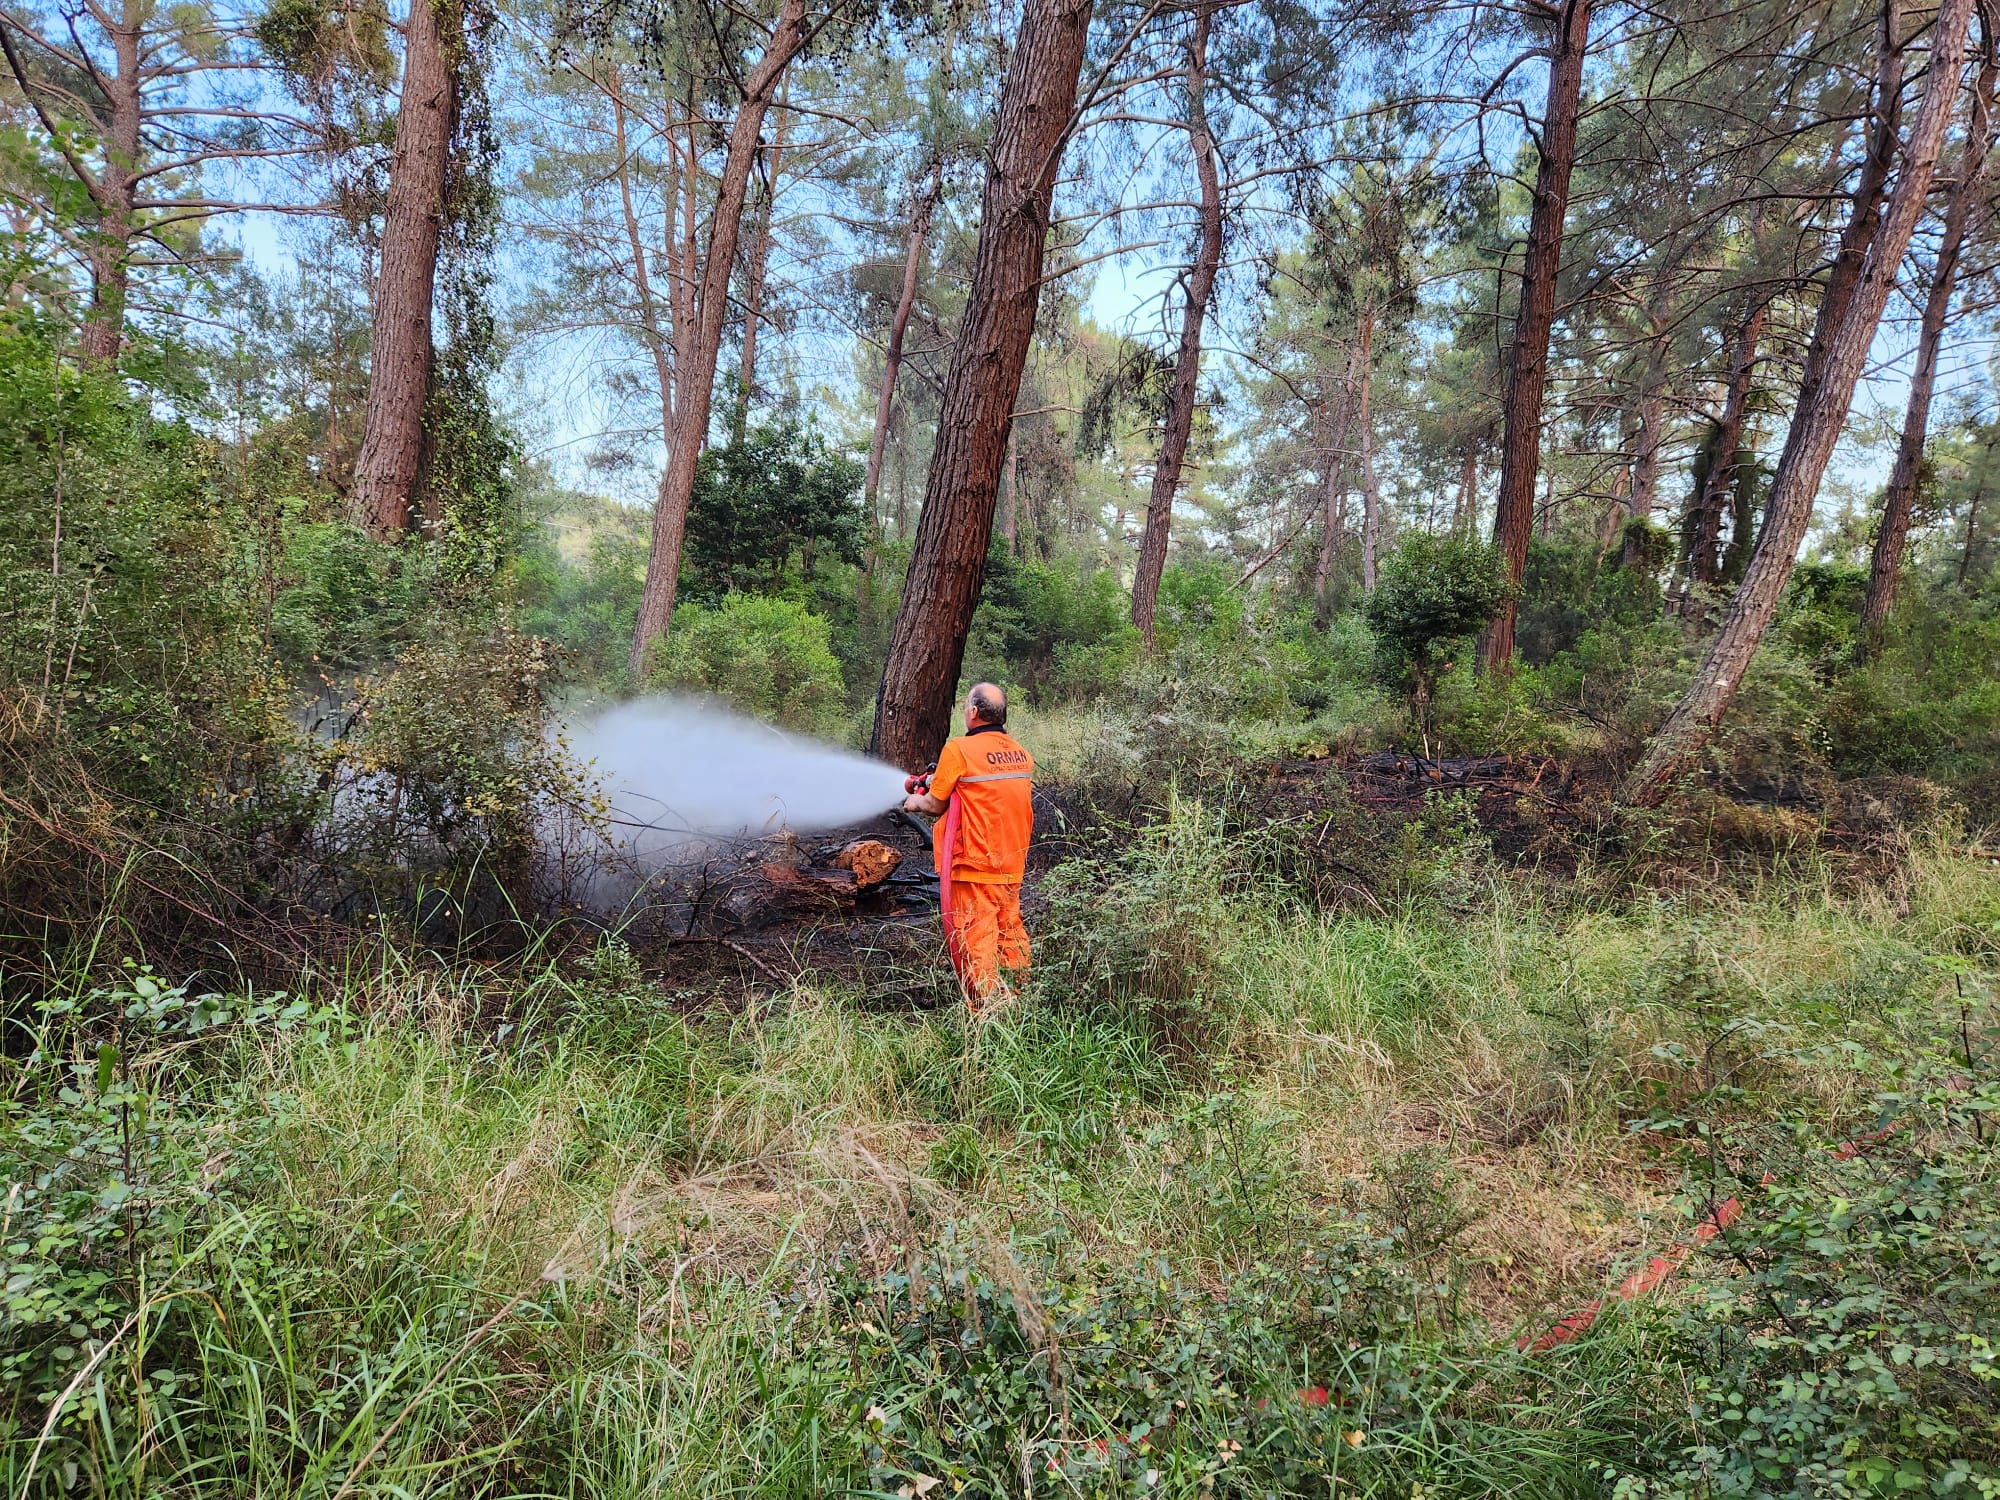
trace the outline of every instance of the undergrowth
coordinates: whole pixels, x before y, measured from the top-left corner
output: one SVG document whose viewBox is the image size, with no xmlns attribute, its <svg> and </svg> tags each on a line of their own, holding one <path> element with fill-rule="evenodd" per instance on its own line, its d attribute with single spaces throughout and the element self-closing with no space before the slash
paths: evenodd
<svg viewBox="0 0 2000 1500">
<path fill-rule="evenodd" d="M 1474 1496 L 1995 1494 L 2000 1203 L 1993 1191 L 1993 971 L 2000 958 L 2000 886 L 1986 866 L 1943 850 L 1919 857 L 1904 890 L 1851 896 L 1820 886 L 1597 906 L 1550 902 L 1461 850 L 1435 880 L 1373 913 L 1321 913 L 1269 866 L 1234 858 L 1212 812 L 1184 802 L 1164 827 L 1052 879 L 1035 993 L 978 1032 L 953 1015 L 872 1011 L 866 995 L 807 982 L 734 1008 L 691 1009 L 657 990 L 614 939 L 582 958 L 544 952 L 505 970 L 378 958 L 278 993 L 206 996 L 139 967 L 61 975 L 17 1015 L 7 1051 L 0 1479 L 12 1495 L 1072 1494 Z M 1729 1195 L 1748 1206 L 1740 1225 L 1651 1302 L 1611 1308 L 1582 1340 L 1538 1355 L 1519 1346 Z"/>
</svg>

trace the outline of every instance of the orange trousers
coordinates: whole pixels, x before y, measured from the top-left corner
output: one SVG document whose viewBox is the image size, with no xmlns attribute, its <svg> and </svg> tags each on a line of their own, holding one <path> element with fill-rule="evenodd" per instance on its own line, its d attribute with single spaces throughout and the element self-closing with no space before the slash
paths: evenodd
<svg viewBox="0 0 2000 1500">
<path fill-rule="evenodd" d="M 1019 885 L 960 881 L 952 883 L 950 909 L 943 914 L 948 949 L 955 969 L 975 1010 L 980 1002 L 993 996 L 1003 984 L 1002 970 L 1024 975 L 1030 964 L 1030 945 L 1021 914 Z"/>
</svg>

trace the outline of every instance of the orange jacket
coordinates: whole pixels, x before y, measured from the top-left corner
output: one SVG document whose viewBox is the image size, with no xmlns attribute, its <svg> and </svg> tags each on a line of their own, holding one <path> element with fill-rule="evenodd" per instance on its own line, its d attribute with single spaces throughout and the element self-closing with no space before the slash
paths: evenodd
<svg viewBox="0 0 2000 1500">
<path fill-rule="evenodd" d="M 930 782 L 930 794 L 941 801 L 956 804 L 957 818 L 939 818 L 933 831 L 934 856 L 941 872 L 949 866 L 952 880 L 978 884 L 1019 884 L 1024 878 L 1026 856 L 1032 834 L 1032 756 L 1001 729 L 983 727 L 945 744 Z M 946 842 L 952 823 L 957 825 L 956 847 L 948 848 Z"/>
</svg>

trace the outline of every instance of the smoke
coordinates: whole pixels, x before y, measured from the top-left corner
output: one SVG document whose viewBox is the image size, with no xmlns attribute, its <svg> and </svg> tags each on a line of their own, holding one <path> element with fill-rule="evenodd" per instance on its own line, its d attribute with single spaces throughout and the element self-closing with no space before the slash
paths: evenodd
<svg viewBox="0 0 2000 1500">
<path fill-rule="evenodd" d="M 654 697 L 620 705 L 568 728 L 569 748 L 590 767 L 610 805 L 611 833 L 627 857 L 646 868 L 698 856 L 715 843 L 789 830 L 807 832 L 845 826 L 889 809 L 902 800 L 903 774 L 885 763 L 746 719 L 707 703 L 676 697 Z"/>
</svg>

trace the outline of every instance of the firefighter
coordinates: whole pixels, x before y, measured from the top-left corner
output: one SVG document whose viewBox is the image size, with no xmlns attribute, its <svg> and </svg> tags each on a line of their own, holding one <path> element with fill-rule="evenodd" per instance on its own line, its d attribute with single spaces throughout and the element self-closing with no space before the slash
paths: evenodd
<svg viewBox="0 0 2000 1500">
<path fill-rule="evenodd" d="M 1013 992 L 1008 976 L 1024 976 L 1030 961 L 1029 940 L 1022 921 L 1020 895 L 1032 829 L 1032 756 L 1006 733 L 1007 699 L 998 685 L 984 682 L 972 688 L 965 703 L 966 735 L 946 742 L 926 788 L 913 791 L 904 809 L 933 817 L 933 851 L 940 879 L 942 921 L 948 952 L 975 1015 Z"/>
</svg>

